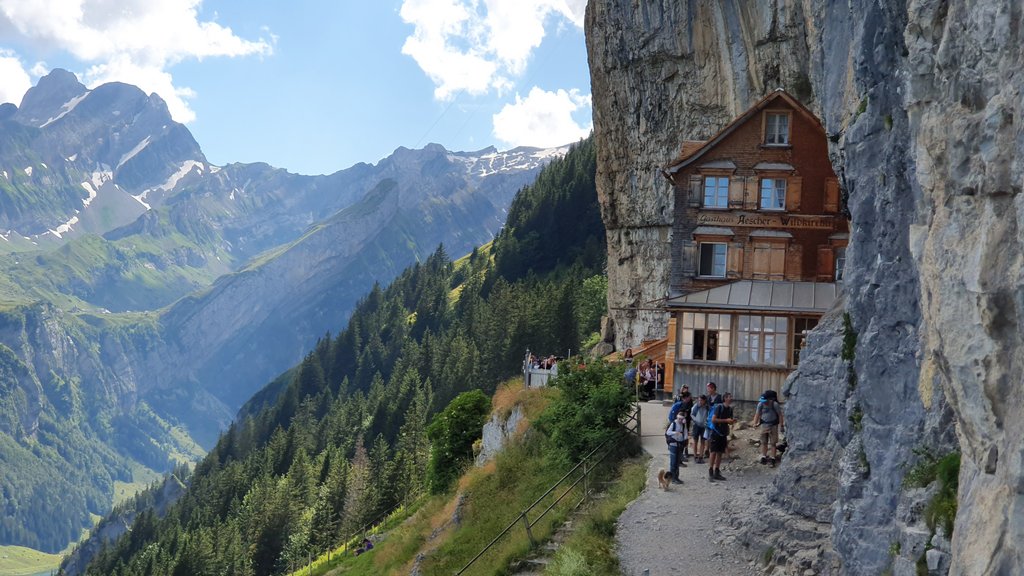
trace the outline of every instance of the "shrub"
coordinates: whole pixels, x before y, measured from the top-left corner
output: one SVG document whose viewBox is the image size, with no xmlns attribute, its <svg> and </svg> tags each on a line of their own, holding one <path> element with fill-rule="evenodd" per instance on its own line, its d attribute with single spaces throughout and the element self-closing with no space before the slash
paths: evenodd
<svg viewBox="0 0 1024 576">
<path fill-rule="evenodd" d="M 560 374 L 553 384 L 562 392 L 548 406 L 538 419 L 536 426 L 546 437 L 550 456 L 564 460 L 565 464 L 575 463 L 596 447 L 620 432 L 622 419 L 631 408 L 631 390 L 622 385 L 622 366 L 595 361 L 582 369 L 559 365 Z"/>
<path fill-rule="evenodd" d="M 427 473 L 427 481 L 432 493 L 441 493 L 448 489 L 461 472 L 463 467 L 473 459 L 473 443 L 482 436 L 482 427 L 490 411 L 490 400 L 481 390 L 473 390 L 459 395 L 441 412 L 436 415 L 427 428 L 427 436 L 431 442 L 431 455 Z"/>
</svg>

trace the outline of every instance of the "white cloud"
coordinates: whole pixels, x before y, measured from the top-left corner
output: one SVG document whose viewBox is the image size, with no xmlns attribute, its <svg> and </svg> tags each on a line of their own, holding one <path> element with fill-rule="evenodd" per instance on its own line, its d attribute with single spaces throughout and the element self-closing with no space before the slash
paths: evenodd
<svg viewBox="0 0 1024 576">
<path fill-rule="evenodd" d="M 189 88 L 175 87 L 167 68 L 185 59 L 218 56 L 230 57 L 272 53 L 272 44 L 262 39 L 251 41 L 236 36 L 231 29 L 210 21 L 199 21 L 198 9 L 202 0 L 0 0 L 0 29 L 9 29 L 31 44 L 66 52 L 89 67 L 84 76 L 85 82 L 91 86 L 113 80 L 135 84 L 147 92 L 157 92 L 166 100 L 173 116 L 181 122 L 195 117 L 185 100 L 193 95 Z M 0 84 L 8 84 L 6 77 Z"/>
<path fill-rule="evenodd" d="M 0 49 L 0 80 L 0 100 L 0 104 L 9 102 L 19 104 L 24 93 L 31 87 L 32 83 L 29 75 L 22 65 L 21 61 L 15 53 L 9 50 Z"/>
<path fill-rule="evenodd" d="M 512 86 L 510 78 L 522 74 L 533 50 L 540 45 L 546 33 L 545 24 L 550 16 L 559 15 L 574 26 L 581 27 L 587 0 L 404 0 L 399 13 L 404 21 L 415 26 L 414 32 L 405 42 L 401 52 L 412 57 L 436 85 L 435 98 L 445 100 L 460 92 L 478 95 L 494 90 L 500 92 Z"/>
<path fill-rule="evenodd" d="M 573 142 L 588 135 L 592 127 L 592 122 L 578 123 L 573 117 L 574 113 L 590 110 L 592 98 L 588 95 L 581 95 L 578 90 L 568 91 L 561 89 L 551 93 L 534 86 L 526 98 L 521 98 L 517 93 L 515 103 L 505 105 L 502 110 L 493 116 L 493 133 L 496 138 L 512 147 L 524 145 L 543 147 L 556 146 Z"/>
</svg>

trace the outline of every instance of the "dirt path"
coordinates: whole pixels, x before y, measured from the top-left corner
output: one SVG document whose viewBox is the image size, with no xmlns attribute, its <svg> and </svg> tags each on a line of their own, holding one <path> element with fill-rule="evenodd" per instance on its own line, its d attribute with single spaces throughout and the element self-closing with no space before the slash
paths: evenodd
<svg viewBox="0 0 1024 576">
<path fill-rule="evenodd" d="M 763 574 L 758 562 L 742 555 L 740 550 L 728 550 L 718 543 L 723 533 L 718 528 L 723 514 L 723 503 L 728 502 L 730 510 L 750 510 L 746 503 L 763 497 L 765 486 L 770 482 L 774 469 L 759 464 L 759 448 L 749 442 L 757 436 L 754 430 L 737 430 L 731 463 L 727 457 L 720 470 L 727 480 L 709 483 L 706 466 L 693 463 L 692 457 L 687 467 L 679 469 L 683 485 L 672 485 L 669 491 L 663 491 L 658 486 L 656 475 L 659 469 L 668 467 L 667 447 L 663 435 L 669 408 L 658 403 L 646 403 L 642 405 L 643 446 L 652 456 L 646 489 L 623 513 L 618 520 L 616 540 L 623 574 L 630 576 L 705 576 L 709 574 L 750 575 Z"/>
</svg>

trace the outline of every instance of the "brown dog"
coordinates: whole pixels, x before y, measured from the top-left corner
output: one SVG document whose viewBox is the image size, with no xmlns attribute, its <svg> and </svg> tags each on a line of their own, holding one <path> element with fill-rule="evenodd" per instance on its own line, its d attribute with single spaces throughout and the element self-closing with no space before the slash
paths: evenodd
<svg viewBox="0 0 1024 576">
<path fill-rule="evenodd" d="M 664 469 L 660 469 L 657 476 L 659 485 L 661 489 L 665 490 L 669 489 L 671 479 L 671 475 Z"/>
</svg>

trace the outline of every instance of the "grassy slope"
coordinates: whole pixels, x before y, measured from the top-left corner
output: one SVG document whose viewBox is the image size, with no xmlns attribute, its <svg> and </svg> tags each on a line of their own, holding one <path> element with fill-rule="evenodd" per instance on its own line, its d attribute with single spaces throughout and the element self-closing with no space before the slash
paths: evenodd
<svg viewBox="0 0 1024 576">
<path fill-rule="evenodd" d="M 356 557 L 340 549 L 332 551 L 331 561 L 321 557 L 312 570 L 304 569 L 294 573 L 326 576 L 353 575 L 408 574 L 417 563 L 416 558 L 422 556 L 418 566 L 421 574 L 450 576 L 462 567 L 546 490 L 561 478 L 565 471 L 552 465 L 537 449 L 537 443 L 521 438 L 487 465 L 467 471 L 452 494 L 423 498 L 411 509 L 402 511 L 388 521 L 385 536 L 371 553 Z M 588 506 L 579 530 L 569 539 L 556 561 L 571 570 L 567 573 L 618 574 L 618 565 L 613 548 L 615 519 L 643 488 L 647 464 L 643 458 L 628 461 L 615 472 L 615 482 L 607 498 Z M 517 379 L 500 386 L 493 399 L 492 412 L 506 417 L 517 404 L 523 404 L 528 421 L 540 413 L 556 390 L 524 390 Z M 530 546 L 524 530 L 517 526 L 465 574 L 501 574 L 511 561 L 529 554 Z M 578 496 L 572 493 L 555 511 L 532 528 L 534 538 L 541 541 L 549 538 L 570 512 Z M 554 499 L 549 497 L 531 520 Z M 457 514 L 460 520 L 457 526 L 451 519 Z M 528 426 L 520 424 L 520 434 Z M 588 558 L 580 564 L 580 554 Z M 463 495 L 460 507 L 458 493 Z"/>
</svg>

